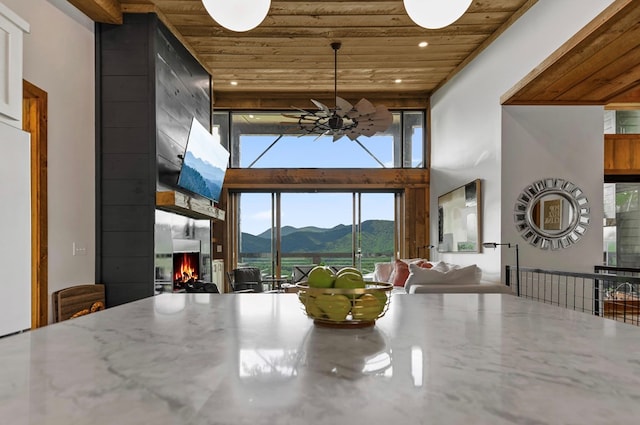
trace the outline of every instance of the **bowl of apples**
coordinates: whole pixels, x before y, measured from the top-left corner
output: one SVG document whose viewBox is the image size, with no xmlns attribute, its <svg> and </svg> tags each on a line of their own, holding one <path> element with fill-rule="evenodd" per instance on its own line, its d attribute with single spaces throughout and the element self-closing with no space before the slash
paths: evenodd
<svg viewBox="0 0 640 425">
<path fill-rule="evenodd" d="M 315 324 L 320 326 L 344 328 L 355 327 L 366 327 L 375 325 L 375 321 L 384 315 L 388 311 L 390 299 L 389 294 L 394 285 L 387 283 L 365 281 L 361 272 L 353 267 L 343 267 L 335 273 L 327 266 L 316 266 L 309 273 L 306 281 L 296 284 L 299 299 L 307 316 L 313 319 Z"/>
</svg>

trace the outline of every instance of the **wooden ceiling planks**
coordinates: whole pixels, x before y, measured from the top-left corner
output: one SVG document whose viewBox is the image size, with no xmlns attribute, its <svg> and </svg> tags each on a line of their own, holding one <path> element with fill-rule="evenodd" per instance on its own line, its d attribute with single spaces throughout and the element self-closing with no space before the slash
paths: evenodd
<svg viewBox="0 0 640 425">
<path fill-rule="evenodd" d="M 152 7 L 213 75 L 216 107 L 219 99 L 226 99 L 225 106 L 234 107 L 232 98 L 243 98 L 241 105 L 246 105 L 250 96 L 255 99 L 254 106 L 273 103 L 260 100 L 287 97 L 296 98 L 298 93 L 332 93 L 334 85 L 334 55 L 329 43 L 340 40 L 343 46 L 338 53 L 338 91 L 367 94 L 373 91 L 385 93 L 391 98 L 398 92 L 415 97 L 414 104 L 422 104 L 432 91 L 455 74 L 463 63 L 487 45 L 486 41 L 508 27 L 515 16 L 520 16 L 538 0 L 474 0 L 468 11 L 451 26 L 438 30 L 427 30 L 414 24 L 407 15 L 401 0 L 331 1 L 272 0 L 269 13 L 263 23 L 253 30 L 237 34 L 219 26 L 206 12 L 200 0 L 120 0 L 124 12 L 146 12 Z M 420 41 L 428 41 L 429 47 L 417 47 Z"/>
<path fill-rule="evenodd" d="M 407 16 L 401 0 L 329 1 L 272 0 L 268 16 L 258 28 L 244 33 L 234 33 L 219 26 L 206 12 L 200 0 L 69 0 L 96 21 L 114 23 L 121 13 L 158 13 L 161 18 L 214 77 L 214 99 L 224 99 L 225 107 L 234 107 L 234 98 L 239 99 L 238 105 L 266 105 L 281 104 L 286 98 L 299 99 L 301 94 L 314 93 L 329 96 L 333 90 L 334 56 L 329 44 L 337 39 L 344 44 L 338 54 L 338 87 L 340 93 L 365 94 L 369 99 L 374 91 L 378 98 L 401 99 L 400 103 L 419 104 L 454 75 L 538 0 L 474 0 L 469 9 L 457 22 L 441 30 L 426 30 L 415 25 Z M 615 104 L 619 107 L 640 102 L 640 52 L 637 45 L 640 35 L 640 0 L 616 0 L 612 5 L 502 97 L 503 104 Z M 429 41 L 429 46 L 423 49 L 416 47 L 420 41 Z"/>
<path fill-rule="evenodd" d="M 516 105 L 549 104 L 580 105 L 605 105 L 613 103 L 638 102 L 640 91 L 640 0 L 617 0 L 590 23 L 562 46 L 501 98 L 503 104 Z"/>
</svg>

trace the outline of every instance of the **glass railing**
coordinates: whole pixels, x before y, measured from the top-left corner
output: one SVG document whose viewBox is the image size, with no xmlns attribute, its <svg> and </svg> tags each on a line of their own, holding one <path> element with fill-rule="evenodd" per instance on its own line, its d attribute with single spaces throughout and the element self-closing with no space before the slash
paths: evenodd
<svg viewBox="0 0 640 425">
<path fill-rule="evenodd" d="M 309 265 L 346 266 L 355 266 L 361 270 L 365 275 L 374 271 L 375 267 L 375 263 L 392 261 L 393 257 L 393 253 L 383 253 L 372 255 L 364 255 L 354 258 L 352 253 L 282 253 L 281 264 L 282 276 L 276 276 L 279 277 L 290 276 L 294 266 Z M 270 253 L 241 253 L 238 262 L 238 266 L 257 267 L 261 269 L 264 276 L 274 276 L 273 270 L 274 266 Z"/>
</svg>

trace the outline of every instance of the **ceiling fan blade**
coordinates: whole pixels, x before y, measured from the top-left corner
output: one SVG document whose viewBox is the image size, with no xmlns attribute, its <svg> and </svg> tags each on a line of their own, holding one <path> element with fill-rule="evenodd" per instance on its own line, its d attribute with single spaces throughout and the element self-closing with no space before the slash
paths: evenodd
<svg viewBox="0 0 640 425">
<path fill-rule="evenodd" d="M 297 120 L 301 118 L 301 116 L 299 115 L 295 115 L 283 113 L 284 114 L 281 114 L 283 117 L 295 119 Z"/>
<path fill-rule="evenodd" d="M 315 141 L 316 141 L 322 137 L 328 135 L 329 133 L 329 131 L 326 131 L 322 133 L 317 136 L 314 140 Z"/>
<path fill-rule="evenodd" d="M 387 110 L 386 107 L 381 107 L 385 109 L 381 113 L 380 111 L 376 112 L 370 119 L 380 126 L 384 127 L 383 130 L 385 130 L 391 126 L 393 122 L 393 117 L 392 113 Z"/>
<path fill-rule="evenodd" d="M 356 140 L 360 135 L 360 133 L 354 130 L 351 130 L 346 133 L 346 136 L 352 141 Z"/>
<path fill-rule="evenodd" d="M 346 100 L 340 97 L 336 96 L 336 114 L 341 117 L 345 117 L 353 108 L 352 104 Z"/>
<path fill-rule="evenodd" d="M 316 100 L 312 99 L 310 99 L 318 108 L 320 110 L 328 114 L 331 114 L 331 112 L 329 108 L 327 106 L 320 102 Z"/>
<path fill-rule="evenodd" d="M 376 105 L 375 108 L 376 109 L 375 114 L 377 115 L 388 116 L 392 118 L 392 114 L 385 105 Z"/>
<path fill-rule="evenodd" d="M 361 134 L 367 137 L 370 137 L 376 134 L 377 132 L 377 130 L 375 128 L 371 127 L 365 127 L 360 130 Z"/>
<path fill-rule="evenodd" d="M 311 114 L 314 112 L 306 110 L 298 107 L 292 106 L 291 107 L 291 108 L 303 113 L 307 114 Z"/>
<path fill-rule="evenodd" d="M 356 109 L 360 115 L 366 115 L 370 114 L 375 113 L 376 109 L 375 107 L 371 102 L 366 99 L 362 98 L 354 107 L 355 111 Z"/>
</svg>

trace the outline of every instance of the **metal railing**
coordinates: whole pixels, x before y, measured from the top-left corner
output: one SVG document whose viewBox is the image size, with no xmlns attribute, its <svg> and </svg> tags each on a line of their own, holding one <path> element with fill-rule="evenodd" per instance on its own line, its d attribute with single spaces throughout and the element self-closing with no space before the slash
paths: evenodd
<svg viewBox="0 0 640 425">
<path fill-rule="evenodd" d="M 520 267 L 520 285 L 516 289 L 516 294 L 521 297 L 624 322 L 640 325 L 640 270 L 620 270 L 621 274 L 617 274 L 618 270 L 595 268 L 599 271 L 606 271 L 606 273 L 581 273 Z M 515 276 L 515 269 L 510 266 L 506 266 L 507 286 L 516 281 Z"/>
</svg>

